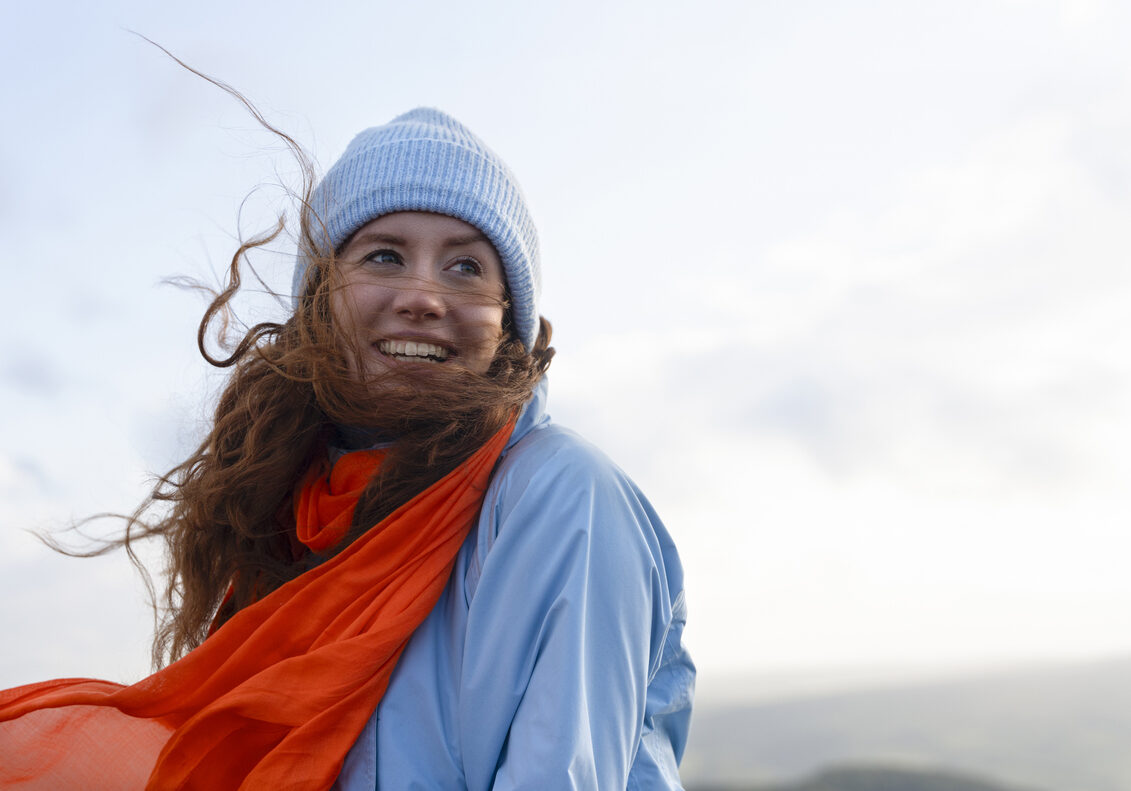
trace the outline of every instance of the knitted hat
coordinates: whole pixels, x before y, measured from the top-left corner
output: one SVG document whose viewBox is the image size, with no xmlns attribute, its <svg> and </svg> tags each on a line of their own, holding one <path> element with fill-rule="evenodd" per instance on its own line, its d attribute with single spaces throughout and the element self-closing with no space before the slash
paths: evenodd
<svg viewBox="0 0 1131 791">
<path fill-rule="evenodd" d="M 505 163 L 465 126 L 440 110 L 418 107 L 382 126 L 367 129 L 356 136 L 313 192 L 310 207 L 314 214 L 310 229 L 323 256 L 340 247 L 355 231 L 375 218 L 398 211 L 427 211 L 451 216 L 475 226 L 490 240 L 501 259 L 509 292 L 515 332 L 528 350 L 533 348 L 539 327 L 537 303 L 542 284 L 537 233 L 517 181 Z M 301 294 L 310 259 L 299 251 L 292 287 L 297 298 Z"/>
</svg>

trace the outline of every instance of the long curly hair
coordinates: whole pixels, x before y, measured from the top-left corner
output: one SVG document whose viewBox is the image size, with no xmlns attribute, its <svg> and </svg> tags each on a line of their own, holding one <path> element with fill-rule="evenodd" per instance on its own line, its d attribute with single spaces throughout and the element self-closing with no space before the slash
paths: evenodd
<svg viewBox="0 0 1131 791">
<path fill-rule="evenodd" d="M 282 322 L 262 322 L 246 331 L 226 356 L 214 356 L 207 348 L 211 339 L 225 346 L 234 319 L 230 303 L 241 290 L 249 253 L 280 238 L 288 228 L 284 216 L 270 232 L 241 243 L 229 262 L 225 286 L 208 305 L 198 328 L 198 349 L 209 365 L 232 369 L 205 439 L 182 463 L 158 477 L 149 495 L 126 521 L 124 531 L 87 556 L 123 546 L 155 592 L 131 545 L 140 539 L 160 537 L 166 549 L 165 591 L 153 596 L 157 622 L 153 646 L 154 667 L 176 660 L 204 641 L 214 623 L 222 623 L 235 612 L 326 559 L 464 461 L 528 401 L 552 359 L 551 326 L 543 317 L 535 347 L 528 351 L 510 328 L 509 311 L 505 311 L 500 343 L 485 375 L 450 365 L 412 366 L 383 375 L 379 385 L 361 378 L 348 363 L 352 342 L 335 328 L 330 298 L 341 281 L 336 254 L 317 254 L 312 231 L 320 220 L 311 213 L 309 200 L 316 180 L 311 158 L 292 138 L 274 127 L 236 90 L 169 55 L 181 65 L 230 94 L 288 148 L 300 166 L 298 245 L 312 258 L 306 285 L 291 316 Z M 293 508 L 294 489 L 310 469 L 323 461 L 341 426 L 394 440 L 380 470 L 361 495 L 347 538 L 325 554 L 314 554 L 296 541 Z"/>
</svg>

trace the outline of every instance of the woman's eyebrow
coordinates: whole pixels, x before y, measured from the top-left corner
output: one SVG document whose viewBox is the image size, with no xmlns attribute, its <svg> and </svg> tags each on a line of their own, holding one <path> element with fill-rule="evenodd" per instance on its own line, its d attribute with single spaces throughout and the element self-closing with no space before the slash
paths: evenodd
<svg viewBox="0 0 1131 791">
<path fill-rule="evenodd" d="M 466 235 L 453 237 L 449 237 L 444 244 L 445 247 L 453 247 L 467 245 L 482 242 L 490 243 L 490 240 L 484 235 L 480 233 L 474 233 Z"/>
<path fill-rule="evenodd" d="M 404 238 L 394 235 L 378 231 L 369 231 L 360 234 L 349 243 L 382 243 L 394 245 L 405 246 L 406 242 Z"/>
</svg>

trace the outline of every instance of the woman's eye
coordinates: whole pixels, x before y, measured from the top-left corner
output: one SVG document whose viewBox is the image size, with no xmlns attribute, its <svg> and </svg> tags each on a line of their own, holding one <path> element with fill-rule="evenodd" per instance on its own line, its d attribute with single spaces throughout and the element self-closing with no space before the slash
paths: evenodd
<svg viewBox="0 0 1131 791">
<path fill-rule="evenodd" d="M 450 268 L 463 274 L 474 275 L 480 275 L 482 272 L 482 267 L 476 260 L 468 258 L 457 260 Z"/>
<path fill-rule="evenodd" d="M 400 255 L 394 251 L 385 249 L 375 251 L 365 256 L 363 262 L 381 265 L 397 265 L 403 262 Z"/>
</svg>

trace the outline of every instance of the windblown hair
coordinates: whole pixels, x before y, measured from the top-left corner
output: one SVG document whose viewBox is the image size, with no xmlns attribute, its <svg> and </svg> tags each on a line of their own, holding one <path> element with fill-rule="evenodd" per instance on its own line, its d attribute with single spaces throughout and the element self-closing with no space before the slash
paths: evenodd
<svg viewBox="0 0 1131 791">
<path fill-rule="evenodd" d="M 278 239 L 287 227 L 283 216 L 272 231 L 242 243 L 231 259 L 225 288 L 211 301 L 198 327 L 198 348 L 210 365 L 232 369 L 206 437 L 187 459 L 157 479 L 153 490 L 128 520 L 122 537 L 102 547 L 123 546 L 137 564 L 130 542 L 147 537 L 162 537 L 166 550 L 166 589 L 155 603 L 159 617 L 153 648 L 154 666 L 177 660 L 202 642 L 215 624 L 326 559 L 463 462 L 528 401 L 552 359 L 550 324 L 543 318 L 535 347 L 528 352 L 509 325 L 509 312 L 505 312 L 500 342 L 488 372 L 479 374 L 454 365 L 421 365 L 367 379 L 348 364 L 357 340 L 343 337 L 333 321 L 332 297 L 341 280 L 336 253 L 318 253 L 314 240 L 319 221 L 308 208 L 316 176 L 309 155 L 290 137 L 269 124 L 252 104 L 233 88 L 180 63 L 240 101 L 263 126 L 286 144 L 302 169 L 298 247 L 311 257 L 306 286 L 292 315 L 284 322 L 262 322 L 250 328 L 225 358 L 209 353 L 206 342 L 215 335 L 222 343 L 232 320 L 230 302 L 239 292 L 249 253 Z M 380 470 L 360 497 L 347 538 L 323 555 L 315 555 L 296 541 L 293 511 L 294 490 L 308 472 L 323 463 L 340 427 L 349 427 L 394 440 Z"/>
</svg>

